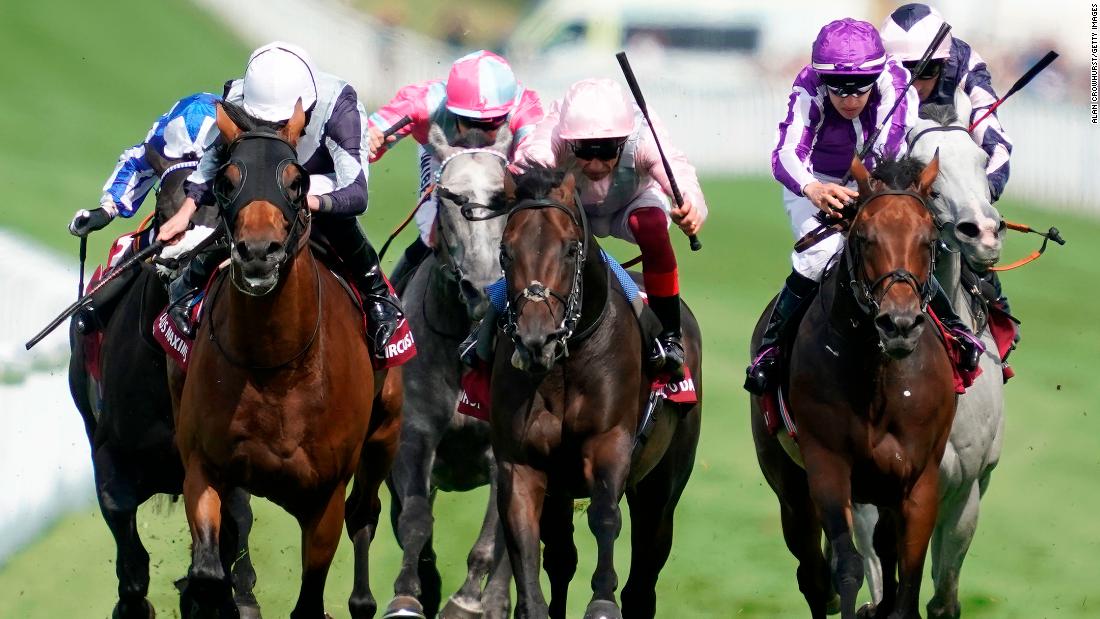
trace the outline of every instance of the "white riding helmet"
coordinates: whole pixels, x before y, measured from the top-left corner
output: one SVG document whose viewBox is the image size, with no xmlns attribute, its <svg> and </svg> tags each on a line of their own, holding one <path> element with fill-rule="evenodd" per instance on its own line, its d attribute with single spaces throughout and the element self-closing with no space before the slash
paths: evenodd
<svg viewBox="0 0 1100 619">
<path fill-rule="evenodd" d="M 920 60 L 945 20 L 936 9 L 920 3 L 912 3 L 901 6 L 890 15 L 880 29 L 882 39 L 886 52 L 902 62 L 915 62 Z M 949 32 L 942 42 L 932 54 L 932 59 L 945 59 L 949 57 L 953 38 Z"/>
<path fill-rule="evenodd" d="M 243 110 L 254 118 L 269 122 L 284 122 L 293 115 L 295 103 L 301 98 L 303 110 L 309 111 L 317 101 L 317 89 L 313 64 L 307 52 L 296 45 L 276 41 L 256 49 L 250 56 L 243 79 Z"/>
</svg>

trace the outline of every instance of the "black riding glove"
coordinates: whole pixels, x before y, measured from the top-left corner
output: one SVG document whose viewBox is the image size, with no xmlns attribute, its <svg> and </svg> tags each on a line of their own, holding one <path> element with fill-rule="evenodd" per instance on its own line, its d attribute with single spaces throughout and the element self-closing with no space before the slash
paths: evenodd
<svg viewBox="0 0 1100 619">
<path fill-rule="evenodd" d="M 90 211 L 83 209 L 77 212 L 74 216 L 69 226 L 69 230 L 72 235 L 80 237 L 84 237 L 93 232 L 102 229 L 110 223 L 113 217 L 106 209 L 101 207 Z"/>
</svg>

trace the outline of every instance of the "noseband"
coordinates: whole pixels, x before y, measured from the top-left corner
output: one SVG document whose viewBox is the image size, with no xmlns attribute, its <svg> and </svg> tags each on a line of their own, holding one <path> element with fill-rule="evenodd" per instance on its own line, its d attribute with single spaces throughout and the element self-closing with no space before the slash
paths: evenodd
<svg viewBox="0 0 1100 619">
<path fill-rule="evenodd" d="M 563 307 L 562 318 L 557 328 L 548 338 L 548 343 L 555 341 L 560 344 L 559 352 L 553 361 L 568 356 L 568 339 L 573 336 L 581 316 L 583 271 L 588 254 L 589 229 L 586 215 L 583 207 L 579 206 L 575 210 L 555 200 L 545 198 L 524 200 L 515 205 L 507 214 L 509 218 L 519 211 L 552 208 L 557 209 L 567 214 L 574 226 L 581 231 L 581 239 L 575 243 L 576 254 L 572 280 L 568 294 L 563 294 L 547 287 L 537 280 L 533 281 L 510 299 L 507 305 L 503 329 L 517 347 L 522 344 L 518 335 L 518 323 L 521 312 L 529 303 L 546 303 L 549 307 L 551 298 L 556 299 Z M 503 268 L 507 262 L 502 243 L 501 262 Z M 507 279 L 507 268 L 504 275 Z"/>
<path fill-rule="evenodd" d="M 489 148 L 466 148 L 451 154 L 441 162 L 440 167 L 435 176 L 435 192 L 437 196 L 437 200 L 442 199 L 448 200 L 458 206 L 464 218 L 471 222 L 484 221 L 509 214 L 507 210 L 471 201 L 469 197 L 452 191 L 441 183 L 442 175 L 448 164 L 458 157 L 480 153 L 488 154 L 499 159 L 503 168 L 508 162 L 507 157 L 496 150 Z M 446 261 L 441 261 L 442 270 L 453 282 L 458 282 L 465 278 L 463 268 L 452 260 Z M 451 245 L 446 235 L 445 226 L 436 225 L 443 243 L 449 253 Z M 474 213 L 475 208 L 487 212 L 479 216 Z M 437 209 L 437 222 L 442 209 Z"/>
<path fill-rule="evenodd" d="M 856 302 L 865 315 L 873 317 L 880 313 L 881 303 L 890 290 L 895 284 L 904 283 L 912 287 L 920 299 L 920 308 L 923 313 L 934 294 L 932 279 L 935 267 L 937 238 L 929 242 L 929 266 L 928 275 L 923 285 L 912 272 L 904 269 L 896 269 L 880 276 L 868 284 L 862 276 L 862 252 L 858 237 L 854 237 L 850 231 L 845 251 L 850 287 Z M 890 195 L 907 196 L 917 200 L 927 209 L 927 203 L 925 197 L 915 192 L 907 190 L 886 190 L 870 196 L 863 204 L 861 210 L 877 198 Z M 882 294 L 875 298 L 874 291 L 885 283 Z"/>
</svg>

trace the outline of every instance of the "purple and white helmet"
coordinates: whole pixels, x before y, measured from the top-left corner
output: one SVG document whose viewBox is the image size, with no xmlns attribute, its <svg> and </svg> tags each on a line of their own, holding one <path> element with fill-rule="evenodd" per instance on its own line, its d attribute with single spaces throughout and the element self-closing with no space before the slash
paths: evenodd
<svg viewBox="0 0 1100 619">
<path fill-rule="evenodd" d="M 878 32 L 871 23 L 850 18 L 843 18 L 829 23 L 821 29 L 813 45 L 811 66 L 827 85 L 840 88 L 862 89 L 872 84 L 885 68 L 886 52 Z"/>
</svg>

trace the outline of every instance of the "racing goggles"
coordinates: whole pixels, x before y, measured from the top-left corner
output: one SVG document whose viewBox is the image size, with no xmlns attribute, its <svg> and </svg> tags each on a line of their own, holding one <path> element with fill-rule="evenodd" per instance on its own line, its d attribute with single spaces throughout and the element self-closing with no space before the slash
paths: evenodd
<svg viewBox="0 0 1100 619">
<path fill-rule="evenodd" d="M 614 160 L 620 156 L 627 138 L 601 138 L 576 140 L 569 143 L 574 155 L 577 159 L 589 161 L 593 160 L 608 161 Z"/>
<path fill-rule="evenodd" d="M 481 118 L 461 117 L 461 122 L 467 129 L 477 129 L 485 132 L 489 132 L 497 130 L 508 121 L 508 115 L 489 118 Z"/>
<path fill-rule="evenodd" d="M 926 80 L 927 79 L 933 79 L 937 77 L 941 74 L 944 63 L 944 59 L 934 59 L 929 61 L 922 72 L 918 75 L 916 75 L 916 79 Z M 918 67 L 920 61 L 906 61 L 902 63 L 904 67 L 912 73 L 914 73 Z"/>
<path fill-rule="evenodd" d="M 852 96 L 859 96 L 867 93 L 873 88 L 878 77 L 878 74 L 865 75 L 837 75 L 827 74 L 820 76 L 822 80 L 829 92 L 839 97 L 844 98 Z"/>
</svg>

